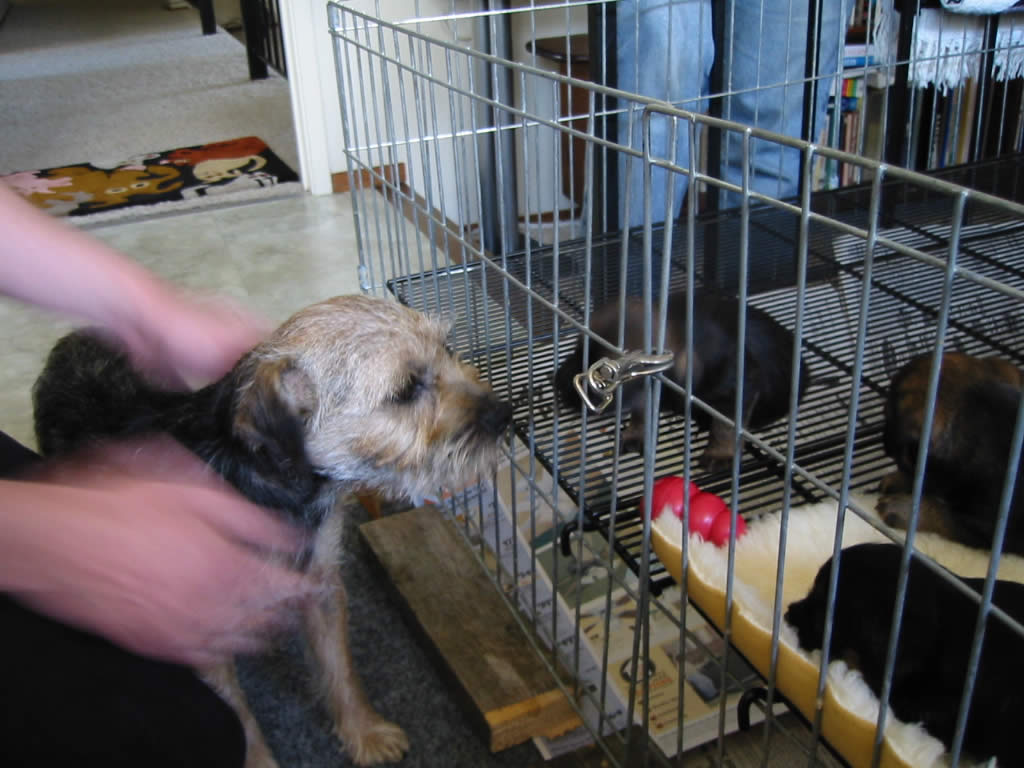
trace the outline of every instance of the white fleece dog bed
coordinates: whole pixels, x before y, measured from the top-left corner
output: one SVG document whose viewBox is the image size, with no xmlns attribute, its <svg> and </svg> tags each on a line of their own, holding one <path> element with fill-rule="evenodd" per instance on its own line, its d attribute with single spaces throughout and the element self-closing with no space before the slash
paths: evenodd
<svg viewBox="0 0 1024 768">
<path fill-rule="evenodd" d="M 771 638 L 781 514 L 771 514 L 749 524 L 747 533 L 737 541 L 733 593 L 732 642 L 767 679 L 770 669 Z M 879 703 L 859 673 L 838 660 L 829 664 L 823 709 L 822 736 L 853 766 L 870 766 Z M 784 576 L 783 609 L 807 594 L 821 565 L 832 556 L 838 503 L 832 501 L 790 509 Z M 720 627 L 724 626 L 728 548 L 719 548 L 692 533 L 689 540 L 690 565 L 688 579 L 689 597 Z M 782 621 L 777 674 L 777 687 L 803 715 L 813 722 L 821 651 L 809 654 L 800 649 L 794 629 Z M 943 744 L 918 725 L 902 723 L 889 714 L 880 765 L 903 768 L 949 765 Z M 918 533 L 915 548 L 963 577 L 985 577 L 988 566 L 988 552 L 971 549 L 932 534 Z M 652 547 L 675 581 L 681 582 L 681 552 L 683 529 L 680 521 L 671 514 L 663 514 L 652 523 Z M 845 517 L 843 546 L 889 540 L 849 509 Z M 1007 555 L 1002 558 L 998 578 L 1024 582 L 1024 558 Z M 853 495 L 850 503 L 873 513 L 877 496 Z M 960 765 L 973 765 L 963 758 Z"/>
</svg>

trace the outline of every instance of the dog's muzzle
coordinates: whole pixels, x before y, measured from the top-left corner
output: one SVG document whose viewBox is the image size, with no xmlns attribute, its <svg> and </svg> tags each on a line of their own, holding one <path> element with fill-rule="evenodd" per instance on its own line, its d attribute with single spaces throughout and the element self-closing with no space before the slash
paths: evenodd
<svg viewBox="0 0 1024 768">
<path fill-rule="evenodd" d="M 479 406 L 477 423 L 480 430 L 488 435 L 497 437 L 505 432 L 512 420 L 513 409 L 510 404 L 495 397 L 488 397 Z"/>
</svg>

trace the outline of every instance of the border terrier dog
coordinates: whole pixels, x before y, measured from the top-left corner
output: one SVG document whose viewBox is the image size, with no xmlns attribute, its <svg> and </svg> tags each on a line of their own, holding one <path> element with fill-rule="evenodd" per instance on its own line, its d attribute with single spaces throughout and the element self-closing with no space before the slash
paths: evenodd
<svg viewBox="0 0 1024 768">
<path fill-rule="evenodd" d="M 460 361 L 446 347 L 446 325 L 389 299 L 342 295 L 299 311 L 244 357 L 221 380 L 192 393 L 171 392 L 146 383 L 117 348 L 87 331 L 73 332 L 56 343 L 34 388 L 35 424 L 40 450 L 48 457 L 66 453 L 93 439 L 166 432 L 205 461 L 249 499 L 274 510 L 311 533 L 312 546 L 307 567 L 330 587 L 305 613 L 305 628 L 326 706 L 345 750 L 360 766 L 397 760 L 408 750 L 408 740 L 401 728 L 378 715 L 366 699 L 347 645 L 346 593 L 340 579 L 341 527 L 339 493 L 355 489 L 373 489 L 398 498 L 465 484 L 496 467 L 499 441 L 510 423 L 512 408 L 496 397 L 471 366 Z M 233 664 L 201 673 L 240 714 L 248 738 L 247 766 L 276 766 L 237 681 Z"/>
<path fill-rule="evenodd" d="M 685 388 L 687 368 L 692 368 L 694 395 L 724 414 L 734 413 L 737 381 L 738 299 L 700 290 L 694 294 L 693 358 L 686 359 L 686 293 L 677 292 L 668 297 L 665 349 L 674 355 L 673 367 L 666 372 L 667 378 Z M 793 361 L 793 334 L 762 309 L 747 305 L 744 357 L 744 427 L 757 430 L 789 414 L 791 372 Z M 696 406 L 690 412 L 700 430 L 710 430 L 709 442 L 699 462 L 708 472 L 729 468 L 733 459 L 735 435 L 733 428 Z M 629 423 L 621 435 L 622 450 L 641 452 L 644 429 L 644 399 L 642 382 L 638 379 L 622 385 L 623 409 L 629 413 Z M 573 383 L 574 376 L 583 370 L 583 339 L 581 335 L 571 356 L 560 365 L 555 378 L 556 389 L 563 401 L 578 407 L 580 400 Z M 644 306 L 640 298 L 626 298 L 624 348 L 635 351 L 643 348 Z M 617 301 L 596 310 L 591 319 L 591 330 L 612 343 L 618 339 L 620 307 Z M 663 388 L 661 398 L 662 405 L 681 414 L 685 412 L 685 397 Z M 604 346 L 591 339 L 588 359 L 591 364 L 608 354 Z M 809 374 L 802 362 L 799 377 L 801 395 L 809 384 Z M 653 302 L 654 317 L 660 310 Z"/>
<path fill-rule="evenodd" d="M 949 749 L 953 739 L 978 615 L 978 604 L 949 581 L 914 557 L 911 562 L 890 697 L 891 710 L 905 723 L 919 722 Z M 830 656 L 858 669 L 876 696 L 881 693 L 903 547 L 888 543 L 852 545 L 841 553 Z M 1020 683 L 1024 676 L 1023 639 L 999 618 L 988 618 L 964 739 L 964 748 L 981 761 L 995 755 L 1000 766 L 1022 765 L 1024 749 L 1017 731 L 1024 696 Z M 819 570 L 808 596 L 791 604 L 784 617 L 797 631 L 800 646 L 809 652 L 822 648 L 832 557 Z M 1024 621 L 1024 584 L 996 580 L 992 601 L 1018 621 Z M 979 578 L 966 578 L 961 580 L 980 595 L 985 581 Z"/>
<path fill-rule="evenodd" d="M 933 532 L 972 547 L 987 549 L 991 548 L 1024 378 L 1024 374 L 1009 362 L 995 358 L 979 358 L 960 353 L 948 353 L 943 356 L 924 478 L 918 529 Z M 915 357 L 896 373 L 890 385 L 885 410 L 884 447 L 899 469 L 882 479 L 877 512 L 889 526 L 906 529 L 911 512 L 913 477 L 919 452 L 932 354 Z M 1023 484 L 1019 479 L 1014 490 L 1003 550 L 1024 555 L 1024 519 L 1020 516 L 1024 500 Z"/>
</svg>

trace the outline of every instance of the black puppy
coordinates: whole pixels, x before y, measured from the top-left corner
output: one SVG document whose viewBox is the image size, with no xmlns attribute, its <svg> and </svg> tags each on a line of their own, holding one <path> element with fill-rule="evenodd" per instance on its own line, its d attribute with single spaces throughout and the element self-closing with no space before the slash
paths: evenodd
<svg viewBox="0 0 1024 768">
<path fill-rule="evenodd" d="M 951 747 L 978 611 L 978 604 L 914 557 L 911 561 L 889 705 L 900 720 L 910 723 L 921 722 L 928 732 Z M 902 549 L 894 544 L 858 544 L 842 551 L 833 625 L 831 658 L 841 658 L 861 671 L 867 684 L 877 696 L 881 691 Z M 965 750 L 982 760 L 996 755 L 1000 766 L 1024 766 L 1024 745 L 1017 732 L 1024 700 L 1024 639 L 1000 620 L 989 617 L 963 742 Z M 820 568 L 808 596 L 790 606 L 784 618 L 797 630 L 800 646 L 809 651 L 821 648 L 832 559 Z M 1024 622 L 1024 585 L 1013 582 L 997 581 L 992 601 L 1019 622 Z M 983 579 L 961 580 L 980 594 Z"/>
<path fill-rule="evenodd" d="M 1004 360 L 949 353 L 943 357 L 924 479 L 923 494 L 918 526 L 969 546 L 987 549 L 991 547 L 1024 377 L 1019 369 Z M 932 355 L 924 355 L 911 360 L 893 377 L 887 398 L 884 438 L 885 451 L 896 463 L 898 470 L 883 479 L 877 508 L 881 518 L 890 526 L 906 528 L 911 508 L 911 484 L 918 456 Z M 1005 551 L 1024 555 L 1024 518 L 1019 511 L 1024 502 L 1023 482 L 1016 483 L 1004 545 Z"/>
<path fill-rule="evenodd" d="M 685 387 L 687 367 L 692 368 L 694 395 L 725 415 L 734 413 L 737 384 L 737 346 L 739 301 L 735 298 L 701 291 L 694 294 L 693 358 L 686 359 L 686 294 L 681 292 L 668 296 L 665 348 L 675 355 L 674 365 L 666 372 L 667 378 Z M 755 430 L 787 415 L 789 409 L 793 343 L 793 334 L 760 308 L 747 305 L 743 390 L 744 426 Z M 734 433 L 731 427 L 696 406 L 690 409 L 699 428 L 711 431 L 708 446 L 700 462 L 708 471 L 731 466 L 734 446 Z M 644 402 L 642 381 L 634 380 L 623 385 L 623 408 L 630 413 L 630 421 L 622 436 L 623 451 L 641 451 L 644 429 Z M 572 355 L 561 364 L 556 375 L 556 389 L 565 402 L 578 406 L 579 398 L 573 383 L 574 376 L 583 370 L 583 340 L 581 336 Z M 624 349 L 636 351 L 643 348 L 644 309 L 642 299 L 626 299 Z M 618 339 L 620 305 L 615 302 L 598 309 L 591 318 L 591 329 L 604 339 L 614 342 Z M 662 390 L 661 401 L 668 408 L 683 414 L 686 398 L 667 388 Z M 591 340 L 588 361 L 592 364 L 607 354 L 607 349 Z M 800 372 L 800 394 L 806 389 L 810 378 L 803 363 Z M 655 302 L 654 318 L 660 310 Z"/>
</svg>

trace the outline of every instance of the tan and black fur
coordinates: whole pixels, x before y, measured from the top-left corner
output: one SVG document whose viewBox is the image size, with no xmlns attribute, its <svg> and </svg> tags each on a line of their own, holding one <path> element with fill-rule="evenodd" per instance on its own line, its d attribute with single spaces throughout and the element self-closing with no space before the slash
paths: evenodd
<svg viewBox="0 0 1024 768">
<path fill-rule="evenodd" d="M 960 353 L 947 353 L 943 357 L 924 478 L 918 530 L 934 532 L 969 546 L 986 549 L 991 547 L 1024 377 L 1017 367 L 1003 359 L 975 357 Z M 878 513 L 891 526 L 906 529 L 912 506 L 912 481 L 918 457 L 924 422 L 932 354 L 914 357 L 896 373 L 891 382 L 886 403 L 884 439 L 885 452 L 896 462 L 897 470 L 882 479 Z M 1021 516 L 1024 494 L 1019 479 L 1012 500 L 1003 550 L 1024 555 L 1024 520 Z"/>
<path fill-rule="evenodd" d="M 397 498 L 467 483 L 496 466 L 498 441 L 510 422 L 511 406 L 497 399 L 475 369 L 454 357 L 447 348 L 445 325 L 388 299 L 342 295 L 299 311 L 238 362 L 222 379 L 193 393 L 170 392 L 147 383 L 115 346 L 86 331 L 73 332 L 56 343 L 34 388 L 35 423 L 40 450 L 47 456 L 65 454 L 95 439 L 167 432 L 204 460 L 247 497 L 310 531 L 313 545 L 305 567 L 327 584 L 326 596 L 306 610 L 305 626 L 324 700 L 345 749 L 360 766 L 400 759 L 409 746 L 404 731 L 375 712 L 365 697 L 347 645 L 346 593 L 340 579 L 341 529 L 339 494 L 356 489 L 372 489 Z M 246 703 L 232 665 L 202 672 L 241 716 L 248 742 L 247 766 L 275 765 Z"/>
<path fill-rule="evenodd" d="M 692 369 L 693 395 L 728 416 L 734 412 L 738 378 L 737 349 L 739 304 L 737 299 L 702 290 L 694 293 L 693 359 L 686 359 L 686 294 L 678 293 L 668 296 L 665 349 L 674 355 L 674 364 L 664 375 L 684 388 L 688 367 Z M 744 427 L 756 430 L 785 416 L 789 412 L 793 355 L 793 334 L 760 308 L 746 307 L 746 333 L 744 349 L 743 397 Z M 694 405 L 690 411 L 699 428 L 710 431 L 709 445 L 700 460 L 709 471 L 730 467 L 735 443 L 733 428 Z M 622 450 L 641 451 L 644 431 L 644 402 L 642 382 L 638 379 L 623 385 L 623 411 L 629 413 L 629 424 L 622 433 Z M 583 340 L 581 336 L 571 356 L 561 364 L 556 374 L 556 389 L 564 401 L 578 406 L 579 400 L 572 378 L 583 369 Z M 643 301 L 637 297 L 626 299 L 624 349 L 635 351 L 643 349 L 644 315 Z M 591 331 L 612 343 L 618 340 L 620 309 L 618 301 L 596 310 L 591 319 Z M 661 401 L 664 406 L 683 414 L 686 398 L 663 387 Z M 590 365 L 608 354 L 605 347 L 591 339 L 589 353 Z M 801 394 L 810 382 L 805 365 L 801 365 L 799 378 Z M 654 302 L 653 317 L 659 317 L 658 302 Z"/>
</svg>

